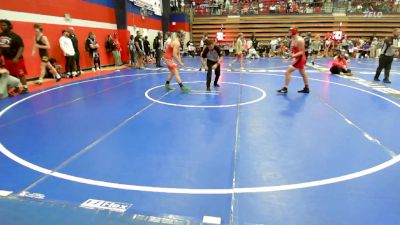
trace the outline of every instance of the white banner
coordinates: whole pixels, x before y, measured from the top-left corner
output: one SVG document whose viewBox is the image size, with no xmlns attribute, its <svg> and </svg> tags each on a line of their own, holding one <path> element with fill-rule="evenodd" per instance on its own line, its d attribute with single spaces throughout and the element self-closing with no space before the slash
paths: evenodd
<svg viewBox="0 0 400 225">
<path fill-rule="evenodd" d="M 162 7 L 161 0 L 128 0 L 130 1 L 135 5 L 142 8 L 147 8 L 145 9 L 155 12 L 153 13 L 159 16 L 162 16 Z"/>
</svg>

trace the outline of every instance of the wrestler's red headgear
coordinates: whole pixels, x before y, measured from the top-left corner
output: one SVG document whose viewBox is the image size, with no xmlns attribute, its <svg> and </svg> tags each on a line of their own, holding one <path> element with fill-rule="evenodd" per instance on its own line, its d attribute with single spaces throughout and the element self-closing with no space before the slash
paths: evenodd
<svg viewBox="0 0 400 225">
<path fill-rule="evenodd" d="M 297 34 L 298 34 L 298 29 L 295 27 L 291 27 L 289 30 L 291 35 L 293 36 Z"/>
</svg>

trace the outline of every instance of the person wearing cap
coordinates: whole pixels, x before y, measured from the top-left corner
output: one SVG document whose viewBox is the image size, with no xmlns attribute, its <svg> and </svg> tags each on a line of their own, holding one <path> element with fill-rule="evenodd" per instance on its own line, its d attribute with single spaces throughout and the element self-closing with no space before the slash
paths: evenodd
<svg viewBox="0 0 400 225">
<path fill-rule="evenodd" d="M 391 67 L 393 60 L 394 56 L 398 50 L 400 46 L 399 40 L 400 32 L 400 28 L 396 28 L 393 32 L 393 36 L 385 39 L 383 48 L 382 49 L 382 53 L 379 58 L 379 64 L 374 77 L 374 81 L 380 81 L 379 77 L 381 73 L 382 70 L 385 69 L 384 77 L 383 82 L 386 83 L 392 83 L 389 79 Z"/>
<path fill-rule="evenodd" d="M 307 75 L 305 71 L 306 58 L 305 53 L 306 49 L 305 48 L 305 44 L 304 39 L 300 36 L 297 27 L 293 27 L 289 29 L 289 34 L 292 38 L 291 45 L 292 53 L 288 59 L 287 58 L 287 63 L 291 58 L 295 59 L 293 63 L 287 70 L 285 74 L 285 83 L 284 87 L 279 90 L 277 90 L 278 93 L 285 94 L 288 92 L 288 88 L 290 81 L 291 77 L 291 73 L 295 71 L 295 70 L 299 70 L 299 71 L 303 78 L 304 84 L 305 85 L 303 89 L 298 91 L 298 93 L 308 93 L 310 92 L 308 83 L 308 79 Z"/>
<path fill-rule="evenodd" d="M 201 57 L 202 64 L 203 64 L 207 71 L 207 81 L 206 83 L 207 91 L 211 91 L 210 87 L 212 74 L 212 70 L 215 70 L 215 74 L 214 87 L 219 87 L 218 81 L 220 76 L 220 68 L 221 70 L 220 63 L 222 62 L 223 58 L 220 48 L 214 44 L 211 40 L 206 40 L 205 43 L 206 46 L 203 51 Z"/>
</svg>

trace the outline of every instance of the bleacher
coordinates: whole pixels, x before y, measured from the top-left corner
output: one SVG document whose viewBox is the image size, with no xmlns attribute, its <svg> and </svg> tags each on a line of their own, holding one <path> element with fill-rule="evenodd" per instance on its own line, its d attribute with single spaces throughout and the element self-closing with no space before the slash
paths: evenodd
<svg viewBox="0 0 400 225">
<path fill-rule="evenodd" d="M 195 15 L 255 15 L 282 14 L 299 14 L 322 13 L 330 13 L 335 12 L 336 9 L 350 14 L 355 13 L 362 13 L 366 11 L 373 11 L 387 13 L 400 13 L 400 1 L 396 0 L 374 0 L 370 1 L 362 0 L 335 0 L 335 1 L 319 0 L 251 0 L 192 0 L 192 4 L 187 4 L 193 7 Z"/>
<path fill-rule="evenodd" d="M 239 14 L 225 14 L 223 9 L 216 15 L 210 15 L 206 0 L 196 0 L 196 5 L 195 14 L 192 26 L 193 41 L 198 43 L 204 32 L 208 33 L 210 38 L 214 38 L 217 32 L 223 31 L 225 36 L 224 41 L 231 42 L 236 38 L 238 33 L 242 32 L 246 37 L 250 37 L 254 31 L 259 41 L 266 41 L 278 37 L 287 36 L 287 31 L 290 26 L 297 26 L 303 34 L 310 32 L 314 34 L 318 34 L 322 37 L 328 32 L 339 30 L 343 31 L 350 39 L 354 38 L 385 37 L 392 34 L 394 28 L 399 27 L 400 21 L 400 14 L 396 13 L 399 6 L 392 3 L 388 6 L 382 7 L 380 3 L 372 2 L 366 4 L 361 0 L 357 0 L 349 2 L 342 2 L 340 6 L 346 10 L 345 13 L 336 13 L 334 8 L 326 6 L 327 2 L 321 2 L 313 5 L 312 13 L 304 13 L 294 12 L 296 8 L 292 10 L 280 9 L 280 13 L 271 13 L 268 6 L 283 1 L 271 0 L 259 0 L 258 4 L 263 3 L 267 3 L 256 15 L 251 15 L 244 13 L 243 9 L 257 1 L 247 1 L 231 0 L 231 4 L 243 4 Z M 375 14 L 368 15 L 354 11 L 350 13 L 350 9 L 354 10 L 354 8 L 346 8 L 349 6 L 362 7 L 377 7 L 377 5 L 382 8 L 388 8 L 392 11 L 382 12 L 379 15 Z M 330 10 L 330 14 L 325 12 Z"/>
<path fill-rule="evenodd" d="M 316 0 L 311 3 L 304 1 L 291 1 L 269 0 L 231 0 L 226 2 L 222 1 L 195 0 L 194 5 L 195 15 L 255 15 L 278 14 L 303 13 L 319 13 L 324 12 L 324 2 L 321 0 Z"/>
</svg>

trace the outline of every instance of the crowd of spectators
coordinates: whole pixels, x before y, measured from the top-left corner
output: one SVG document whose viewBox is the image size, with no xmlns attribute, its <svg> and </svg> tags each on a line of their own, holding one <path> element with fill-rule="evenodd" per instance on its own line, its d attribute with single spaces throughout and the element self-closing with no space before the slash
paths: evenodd
<svg viewBox="0 0 400 225">
<path fill-rule="evenodd" d="M 179 6 L 179 9 L 183 9 L 189 7 L 193 8 L 195 15 L 254 15 L 277 14 L 297 14 L 320 13 L 332 13 L 335 7 L 339 7 L 343 9 L 348 13 L 362 13 L 369 11 L 387 13 L 400 13 L 400 0 L 375 0 L 371 1 L 367 0 L 354 0 L 350 1 L 342 0 L 196 0 L 184 1 L 175 0 Z"/>
</svg>

